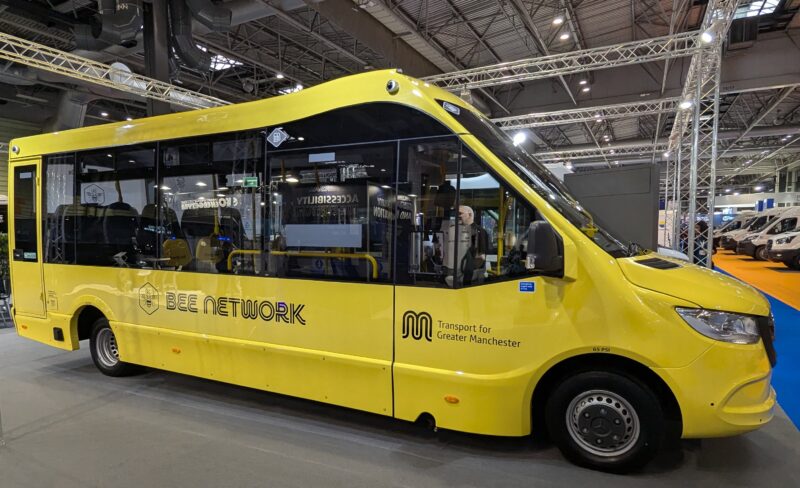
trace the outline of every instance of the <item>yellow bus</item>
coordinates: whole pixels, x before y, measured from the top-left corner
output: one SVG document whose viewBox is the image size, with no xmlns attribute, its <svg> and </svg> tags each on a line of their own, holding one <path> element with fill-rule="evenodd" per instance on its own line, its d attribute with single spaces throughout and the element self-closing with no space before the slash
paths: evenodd
<svg viewBox="0 0 800 488">
<path fill-rule="evenodd" d="M 333 404 L 445 429 L 497 436 L 548 434 L 570 460 L 592 468 L 623 471 L 644 465 L 671 434 L 691 438 L 734 435 L 755 429 L 772 419 L 776 396 L 769 383 L 774 359 L 772 318 L 767 300 L 754 289 L 710 270 L 639 251 L 602 230 L 551 174 L 471 106 L 454 95 L 391 69 L 341 78 L 289 96 L 22 138 L 10 142 L 10 239 L 14 321 L 19 335 L 69 351 L 88 339 L 93 361 L 103 374 L 120 377 L 145 366 Z"/>
</svg>

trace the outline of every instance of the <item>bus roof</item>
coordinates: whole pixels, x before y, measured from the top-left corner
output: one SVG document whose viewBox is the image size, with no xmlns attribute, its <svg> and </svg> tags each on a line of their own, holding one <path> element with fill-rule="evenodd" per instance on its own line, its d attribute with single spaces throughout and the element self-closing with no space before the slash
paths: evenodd
<svg viewBox="0 0 800 488">
<path fill-rule="evenodd" d="M 393 102 L 415 107 L 434 116 L 457 133 L 464 130 L 450 117 L 446 117 L 436 99 L 447 101 L 477 112 L 475 108 L 449 92 L 403 74 L 394 68 L 347 76 L 308 88 L 296 93 L 249 102 L 181 112 L 164 115 L 49 133 L 15 139 L 11 141 L 9 155 L 11 161 L 35 156 L 96 148 L 109 147 L 260 128 L 301 119 L 337 108 L 371 102 Z M 386 85 L 391 79 L 399 83 L 399 90 L 392 95 Z"/>
</svg>

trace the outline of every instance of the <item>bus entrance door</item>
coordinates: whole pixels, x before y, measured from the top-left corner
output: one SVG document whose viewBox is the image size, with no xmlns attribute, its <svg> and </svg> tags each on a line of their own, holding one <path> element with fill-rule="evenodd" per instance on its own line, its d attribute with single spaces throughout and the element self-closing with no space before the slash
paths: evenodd
<svg viewBox="0 0 800 488">
<path fill-rule="evenodd" d="M 41 158 L 37 158 L 17 163 L 12 166 L 13 176 L 13 184 L 11 190 L 11 203 L 13 207 L 13 219 L 9 224 L 9 246 L 11 250 L 10 270 L 15 294 L 12 298 L 14 306 L 15 314 L 22 314 L 30 316 L 44 317 L 45 313 L 44 291 L 42 269 L 41 236 L 39 223 L 40 201 L 37 188 Z"/>
</svg>

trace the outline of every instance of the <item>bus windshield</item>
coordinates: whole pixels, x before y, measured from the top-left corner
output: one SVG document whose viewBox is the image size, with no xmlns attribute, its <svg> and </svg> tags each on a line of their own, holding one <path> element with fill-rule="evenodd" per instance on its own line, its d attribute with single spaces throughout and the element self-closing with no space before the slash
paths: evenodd
<svg viewBox="0 0 800 488">
<path fill-rule="evenodd" d="M 624 257 L 638 254 L 642 250 L 635 243 L 625 244 L 595 223 L 592 217 L 570 194 L 566 187 L 553 174 L 531 155 L 519 146 L 515 146 L 509 137 L 489 120 L 474 114 L 469 110 L 457 108 L 448 103 L 448 111 L 475 137 L 486 146 L 504 163 L 519 176 L 537 193 L 545 199 L 569 221 L 603 249 L 614 257 Z"/>
</svg>

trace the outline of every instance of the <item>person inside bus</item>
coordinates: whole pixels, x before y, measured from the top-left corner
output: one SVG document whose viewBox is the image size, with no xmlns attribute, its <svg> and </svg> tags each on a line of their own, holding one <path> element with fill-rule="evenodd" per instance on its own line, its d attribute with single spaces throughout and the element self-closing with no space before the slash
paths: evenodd
<svg viewBox="0 0 800 488">
<path fill-rule="evenodd" d="M 469 236 L 469 246 L 461 259 L 460 268 L 463 278 L 463 285 L 466 286 L 483 282 L 486 271 L 486 254 L 488 247 L 488 235 L 485 229 L 475 222 L 475 215 L 472 208 L 464 205 L 459 205 L 459 212 L 460 225 L 463 225 Z"/>
</svg>

